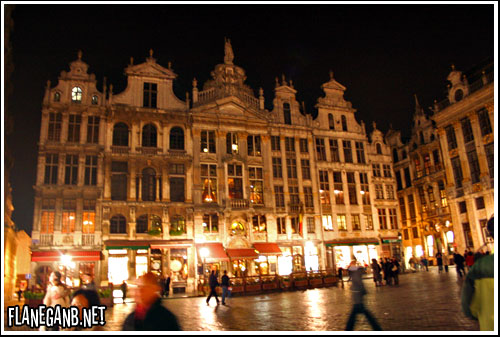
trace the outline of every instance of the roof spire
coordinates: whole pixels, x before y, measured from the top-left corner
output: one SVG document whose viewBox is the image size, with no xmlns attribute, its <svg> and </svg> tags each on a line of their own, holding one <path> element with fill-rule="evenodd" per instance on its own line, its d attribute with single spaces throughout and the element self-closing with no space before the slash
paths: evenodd
<svg viewBox="0 0 500 337">
<path fill-rule="evenodd" d="M 234 64 L 233 63 L 234 55 L 232 47 L 230 41 L 230 39 L 225 38 L 225 47 L 224 51 L 225 51 L 224 59 L 224 63 L 230 65 Z"/>
<path fill-rule="evenodd" d="M 82 56 L 82 50 L 78 50 L 78 55 L 77 53 L 78 57 L 78 60 L 81 60 Z"/>
<path fill-rule="evenodd" d="M 333 80 L 334 79 L 333 75 L 333 71 L 331 69 L 329 72 L 330 80 Z"/>
<path fill-rule="evenodd" d="M 415 113 L 418 115 L 423 113 L 423 108 L 420 106 L 417 95 L 415 94 L 414 93 L 415 103 Z"/>
<path fill-rule="evenodd" d="M 149 51 L 150 56 L 152 59 L 153 55 L 153 51 L 152 47 Z"/>
</svg>

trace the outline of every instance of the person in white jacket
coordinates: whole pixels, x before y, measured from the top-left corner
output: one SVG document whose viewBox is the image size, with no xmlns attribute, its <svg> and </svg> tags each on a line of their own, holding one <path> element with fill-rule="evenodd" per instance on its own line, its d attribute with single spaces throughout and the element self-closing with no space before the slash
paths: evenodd
<svg viewBox="0 0 500 337">
<path fill-rule="evenodd" d="M 70 303 L 70 291 L 61 281 L 61 273 L 57 271 L 53 271 L 50 276 L 46 294 L 43 301 L 44 305 L 54 307 L 59 304 L 62 307 L 69 307 Z M 59 326 L 53 326 L 55 327 L 47 328 L 47 330 L 52 331 L 57 331 L 61 330 Z"/>
</svg>

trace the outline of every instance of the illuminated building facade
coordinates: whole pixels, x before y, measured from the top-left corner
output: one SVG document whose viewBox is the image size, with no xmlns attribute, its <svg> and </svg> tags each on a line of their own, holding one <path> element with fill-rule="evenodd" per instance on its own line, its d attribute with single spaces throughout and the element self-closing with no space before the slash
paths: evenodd
<svg viewBox="0 0 500 337">
<path fill-rule="evenodd" d="M 102 92 L 97 90 L 95 77 L 87 73 L 88 66 L 79 58 L 70 64 L 71 72 L 62 72 L 56 87 L 47 86 L 43 105 L 33 231 L 32 273 L 38 277 L 34 282 L 42 283 L 44 275 L 54 268 L 60 268 L 74 285 L 85 272 L 93 274 L 97 283 L 108 281 L 117 284 L 150 270 L 164 276 L 171 272 L 174 291 L 193 290 L 208 269 L 226 270 L 236 276 L 287 274 L 293 271 L 323 270 L 348 264 L 354 255 L 362 264 L 382 255 L 399 255 L 399 215 L 390 147 L 385 144 L 382 133 L 375 128 L 369 139 L 363 123 L 356 122 L 353 106 L 342 97 L 345 89 L 330 73 L 330 80 L 322 86 L 326 96 L 317 99 L 318 116 L 314 119 L 296 99 L 296 91 L 291 80 L 276 80 L 272 110 L 266 110 L 263 89 L 256 98 L 252 89 L 245 84 L 245 70 L 233 64 L 234 56 L 230 42 L 226 40 L 224 62 L 216 66 L 210 79 L 199 89 L 195 78 L 192 91 L 183 102 L 174 95 L 172 87 L 176 75 L 169 64 L 167 68 L 156 63 L 151 50 L 146 62 L 135 65 L 132 60 L 125 70 L 128 80 L 127 88 L 117 95 L 104 83 Z M 383 187 L 383 193 L 376 196 L 375 182 Z"/>
</svg>

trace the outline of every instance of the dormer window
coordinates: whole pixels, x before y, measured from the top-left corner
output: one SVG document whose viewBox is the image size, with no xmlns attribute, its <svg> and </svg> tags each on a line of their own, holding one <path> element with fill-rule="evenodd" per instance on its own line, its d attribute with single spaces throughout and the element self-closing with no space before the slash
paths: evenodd
<svg viewBox="0 0 500 337">
<path fill-rule="evenodd" d="M 329 129 L 332 130 L 336 129 L 335 128 L 334 123 L 334 119 L 332 114 L 328 114 Z"/>
<path fill-rule="evenodd" d="M 93 105 L 97 105 L 98 103 L 98 97 L 95 95 L 92 96 L 91 104 Z"/>
<path fill-rule="evenodd" d="M 461 89 L 457 89 L 459 90 L 456 90 L 455 95 L 455 101 L 457 102 L 461 100 L 462 100 L 462 99 L 464 95 L 463 96 L 463 91 Z"/>
<path fill-rule="evenodd" d="M 61 96 L 59 92 L 57 92 L 55 93 L 53 98 L 54 102 L 60 102 L 60 98 Z"/>
<path fill-rule="evenodd" d="M 343 115 L 341 116 L 342 124 L 342 129 L 343 131 L 347 131 L 347 121 L 345 115 Z"/>
<path fill-rule="evenodd" d="M 82 89 L 79 87 L 74 87 L 72 90 L 72 102 L 75 103 L 81 103 L 82 99 Z"/>
<path fill-rule="evenodd" d="M 378 143 L 376 145 L 376 150 L 377 154 L 382 154 L 382 150 L 381 145 L 382 144 Z"/>
<path fill-rule="evenodd" d="M 143 99 L 143 107 L 152 108 L 156 108 L 157 106 L 157 84 L 155 83 L 149 83 L 145 82 L 144 84 Z"/>
<path fill-rule="evenodd" d="M 284 119 L 284 123 L 289 125 L 293 124 L 291 123 L 291 119 L 290 104 L 288 103 L 284 103 L 283 106 Z"/>
</svg>

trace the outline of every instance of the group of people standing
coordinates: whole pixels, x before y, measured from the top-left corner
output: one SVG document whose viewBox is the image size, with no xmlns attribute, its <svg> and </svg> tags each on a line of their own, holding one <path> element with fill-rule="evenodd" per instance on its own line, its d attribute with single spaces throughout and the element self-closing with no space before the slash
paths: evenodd
<svg viewBox="0 0 500 337">
<path fill-rule="evenodd" d="M 376 259 L 372 259 L 371 267 L 373 275 L 373 279 L 376 286 L 384 286 L 383 280 L 385 281 L 385 285 L 399 285 L 400 262 L 395 258 L 380 258 L 380 264 Z"/>
</svg>

